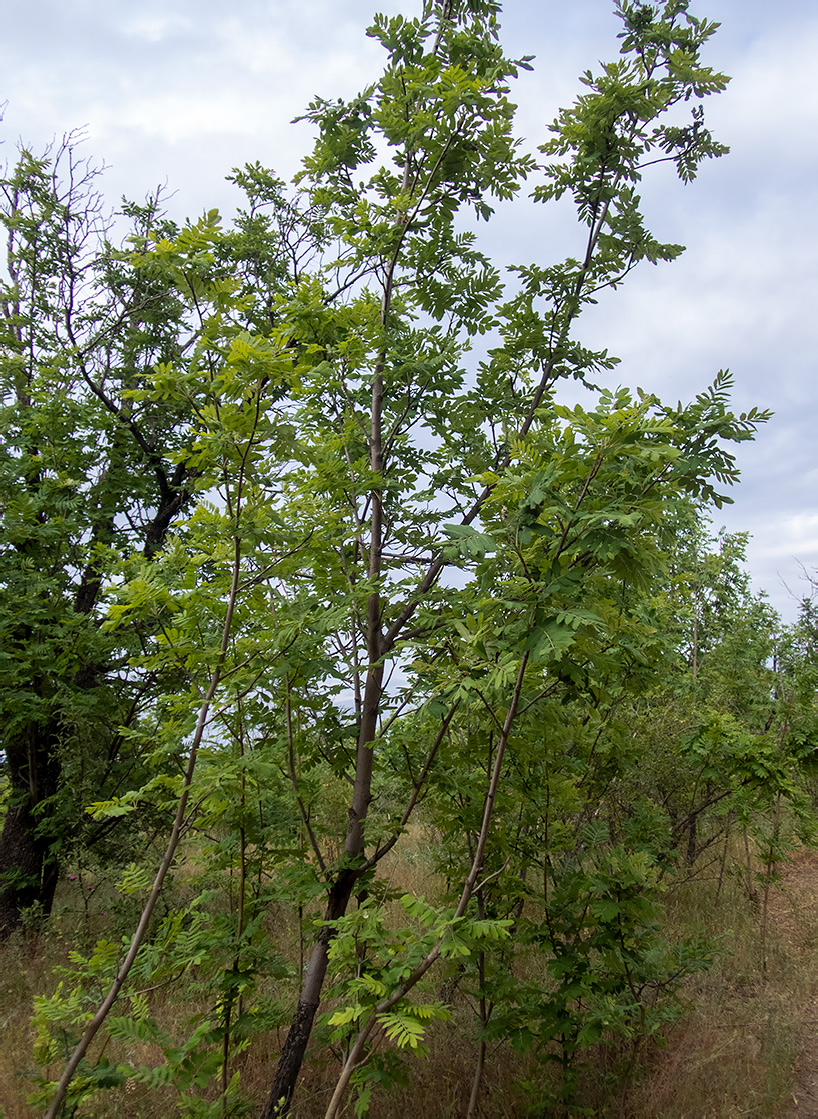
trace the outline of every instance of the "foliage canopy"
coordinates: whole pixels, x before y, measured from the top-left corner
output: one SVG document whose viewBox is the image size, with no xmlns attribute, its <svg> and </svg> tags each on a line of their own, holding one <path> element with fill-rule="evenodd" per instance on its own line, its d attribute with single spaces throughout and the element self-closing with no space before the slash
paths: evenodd
<svg viewBox="0 0 818 1119">
<path fill-rule="evenodd" d="M 83 859 L 98 836 L 145 835 L 154 821 L 173 821 L 156 876 L 139 859 L 120 870 L 119 895 L 147 897 L 133 934 L 74 955 L 70 984 L 36 1006 L 47 1115 L 126 1079 L 176 1086 L 186 1115 L 223 1115 L 241 1108 L 237 1054 L 296 1007 L 262 1115 L 288 1112 L 316 1017 L 330 986 L 332 1003 L 318 1027 L 344 1054 L 326 1116 L 334 1117 L 351 1082 L 362 1114 L 374 1087 L 399 1077 L 401 1051 L 422 1051 L 429 1021 L 445 1021 L 460 983 L 479 1007 L 477 1098 L 488 1039 L 503 1039 L 562 1070 L 538 1090 L 570 1107 L 581 1055 L 599 1041 L 654 1037 L 672 1017 L 680 978 L 707 964 L 708 945 L 666 941 L 659 922 L 662 885 L 683 849 L 689 863 L 739 821 L 765 834 L 772 864 L 779 851 L 782 797 L 807 821 L 800 772 L 814 741 L 813 692 L 803 682 L 811 656 L 789 635 L 785 668 L 768 668 L 776 623 L 740 582 L 740 540 L 713 551 L 695 521 L 738 477 L 729 443 L 749 439 L 766 413 L 733 414 L 726 372 L 686 406 L 629 389 L 597 387 L 617 361 L 578 340 L 580 313 L 639 264 L 672 261 L 682 250 L 648 231 L 638 191 L 643 172 L 668 160 L 684 183 L 723 148 L 705 127 L 702 100 L 728 82 L 699 58 L 716 26 L 689 13 L 687 0 L 615 5 L 622 27 L 619 58 L 582 77 L 583 94 L 558 115 L 536 157 L 515 137 L 510 83 L 532 60 L 504 56 L 494 2 L 428 2 L 419 18 L 377 16 L 369 32 L 387 53 L 383 74 L 351 101 L 316 99 L 307 109 L 316 144 L 289 187 L 258 163 L 233 172 L 247 206 L 227 230 L 214 210 L 180 229 L 163 218 L 157 200 L 125 208 L 134 230 L 124 251 L 95 240 L 93 194 L 60 187 L 60 159 L 23 158 L 4 180 L 10 267 L 3 293 L 4 505 L 0 560 L 8 601 L 0 708 L 11 791 L 5 829 L 7 927 L 35 899 L 47 910 L 75 820 Z M 474 227 L 524 187 L 542 204 L 570 195 L 577 211 L 578 252 L 560 263 L 521 262 L 505 278 L 482 251 Z M 412 827 L 433 829 L 435 897 L 394 892 L 388 870 Z M 185 980 L 210 1007 L 183 1040 L 157 1022 L 140 988 Z M 118 1041 L 153 1041 L 166 1055 L 161 1068 L 115 1067 L 88 1055 L 99 1030 Z M 157 901 L 187 857 L 193 897 L 159 918 Z M 272 912 L 297 914 L 301 960 L 271 919 Z M 728 649 L 734 634 L 756 625 L 757 639 L 738 660 Z M 50 1072 L 67 1035 L 75 1047 L 58 1084 Z M 425 978 L 439 960 L 447 981 L 436 999 Z M 583 387 L 582 404 L 559 401 L 567 380 Z M 657 744 L 656 719 L 674 728 Z"/>
</svg>

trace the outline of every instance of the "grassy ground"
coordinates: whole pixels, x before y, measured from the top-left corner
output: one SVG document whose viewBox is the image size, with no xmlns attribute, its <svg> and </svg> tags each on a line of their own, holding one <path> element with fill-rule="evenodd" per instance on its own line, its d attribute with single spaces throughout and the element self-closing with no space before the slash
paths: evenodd
<svg viewBox="0 0 818 1119">
<path fill-rule="evenodd" d="M 622 1045 L 596 1051 L 582 1079 L 585 1113 L 605 1119 L 727 1119 L 749 1115 L 772 1119 L 801 1119 L 818 1116 L 818 854 L 804 851 L 784 872 L 781 884 L 771 891 L 767 908 L 766 971 L 762 966 L 762 898 L 749 898 L 741 873 L 724 875 L 721 887 L 707 873 L 668 893 L 667 921 L 679 936 L 692 930 L 724 934 L 724 951 L 710 971 L 692 979 L 684 992 L 689 1009 L 668 1034 L 666 1048 L 652 1047 L 641 1053 L 642 1071 L 627 1084 L 612 1088 L 612 1072 L 628 1055 Z M 0 968 L 0 1114 L 5 1119 L 28 1119 L 38 1114 L 24 1103 L 31 1086 L 33 1033 L 29 1021 L 34 995 L 55 989 L 59 967 L 76 938 L 94 938 L 105 919 L 97 912 L 87 924 L 66 906 L 57 916 L 47 936 L 22 938 L 4 948 Z M 410 1063 L 411 1084 L 388 1095 L 374 1096 L 370 1113 L 376 1119 L 401 1119 L 415 1115 L 430 1119 L 466 1116 L 477 1051 L 474 1012 L 467 998 L 458 992 L 453 999 L 454 1022 L 431 1031 L 429 1057 Z M 527 1077 L 525 1060 L 505 1045 L 488 1049 L 478 1114 L 485 1119 L 510 1119 L 550 1115 L 520 1085 Z M 132 1081 L 119 1091 L 104 1093 L 81 1113 L 99 1119 L 171 1119 L 179 1113 L 176 1095 L 171 1088 L 151 1089 Z M 338 1071 L 338 1056 L 327 1047 L 314 1051 L 305 1071 L 294 1119 L 320 1119 Z M 246 1092 L 251 1098 L 264 1099 L 281 1039 L 275 1032 L 261 1036 L 239 1060 Z M 414 852 L 393 868 L 394 884 L 422 891 L 426 873 L 420 836 Z M 182 1013 L 171 997 L 158 993 L 154 1007 L 169 1025 Z M 140 1058 L 149 1063 L 159 1051 L 119 1052 L 111 1046 L 111 1059 Z"/>
<path fill-rule="evenodd" d="M 778 1119 L 801 1119 L 818 1116 L 818 1096 L 810 1100 L 801 1088 L 818 1063 L 818 1039 L 814 1034 L 815 1000 L 818 989 L 818 854 L 804 851 L 784 870 L 780 886 L 772 889 L 769 897 L 766 974 L 761 962 L 760 899 L 749 902 L 738 878 L 728 883 L 716 903 L 713 884 L 690 883 L 671 904 L 671 918 L 682 924 L 700 922 L 715 933 L 722 927 L 728 952 L 687 991 L 691 1009 L 669 1033 L 665 1050 L 654 1055 L 641 1082 L 625 1095 L 612 1115 L 645 1119 L 726 1119 L 748 1115 Z"/>
</svg>

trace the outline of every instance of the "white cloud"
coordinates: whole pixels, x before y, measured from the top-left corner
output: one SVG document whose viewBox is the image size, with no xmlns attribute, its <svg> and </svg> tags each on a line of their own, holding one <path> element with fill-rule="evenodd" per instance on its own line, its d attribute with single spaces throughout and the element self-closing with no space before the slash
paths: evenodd
<svg viewBox="0 0 818 1119">
<path fill-rule="evenodd" d="M 177 37 L 190 32 L 194 25 L 190 17 L 164 9 L 157 11 L 129 11 L 121 25 L 121 30 L 126 36 L 144 40 L 149 43 L 159 43 L 171 37 Z"/>
<path fill-rule="evenodd" d="M 818 18 L 776 25 L 774 21 L 763 36 L 758 38 L 747 52 L 730 60 L 727 68 L 734 76 L 728 93 L 713 111 L 714 120 L 729 133 L 728 139 L 737 154 L 748 148 L 764 154 L 767 160 L 783 160 L 782 170 L 792 170 L 792 163 L 814 159 L 814 139 L 818 116 L 818 87 L 815 82 L 815 60 L 818 49 Z"/>
</svg>

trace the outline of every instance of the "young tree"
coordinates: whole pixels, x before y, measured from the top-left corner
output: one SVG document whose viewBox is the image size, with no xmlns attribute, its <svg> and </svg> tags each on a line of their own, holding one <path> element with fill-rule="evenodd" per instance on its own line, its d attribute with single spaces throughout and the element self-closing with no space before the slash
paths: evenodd
<svg viewBox="0 0 818 1119">
<path fill-rule="evenodd" d="M 603 287 L 615 286 L 641 260 L 673 259 L 681 249 L 660 243 L 644 228 L 636 187 L 644 165 L 658 158 L 674 160 L 682 179 L 692 179 L 701 160 L 725 150 L 711 139 L 698 104 L 688 125 L 666 118 L 678 104 L 723 88 L 727 79 L 699 63 L 698 54 L 715 27 L 687 17 L 686 4 L 616 5 L 623 24 L 622 58 L 584 79 L 588 92 L 556 121 L 534 197 L 544 202 L 570 192 L 585 230 L 582 252 L 560 265 L 519 267 L 517 292 L 504 301 L 499 275 L 454 222 L 463 207 L 489 219 L 492 198 L 510 199 L 537 167 L 514 140 L 507 82 L 527 60 L 507 61 L 497 40 L 496 3 L 428 4 L 419 20 L 377 18 L 371 32 L 389 53 L 382 79 L 351 103 L 314 103 L 308 115 L 320 130 L 302 180 L 311 202 L 321 204 L 339 243 L 334 269 L 345 268 L 348 310 L 337 310 L 335 292 L 315 288 L 310 341 L 322 349 L 318 375 L 305 381 L 300 423 L 307 515 L 324 524 L 321 554 L 312 577 L 330 598 L 344 585 L 352 608 L 338 652 L 346 659 L 354 702 L 356 751 L 344 857 L 328 883 L 327 921 L 318 937 L 264 1116 L 286 1112 L 319 1002 L 333 930 L 354 891 L 391 841 L 364 851 L 379 741 L 393 717 L 422 696 L 423 677 L 410 676 L 404 689 L 386 689 L 390 665 L 417 663 L 462 614 L 464 602 L 441 575 L 496 546 L 479 528 L 491 498 L 515 472 L 515 460 L 553 424 L 555 388 L 564 377 L 584 379 L 612 366 L 607 354 L 589 352 L 572 337 L 578 315 Z M 719 398 L 711 408 L 672 416 L 686 451 L 705 451 L 704 472 L 688 465 L 690 488 L 705 487 L 701 474 L 730 470 L 710 435 L 738 432 Z M 528 662 L 523 638 L 504 666 L 506 712 L 497 756 L 500 760 L 525 683 Z M 495 330 L 501 339 L 470 380 L 464 362 L 470 338 Z M 510 511 L 523 499 L 537 523 L 547 505 L 549 456 L 543 452 L 540 498 L 513 490 Z M 464 912 L 481 870 L 480 843 L 456 914 Z M 580 504 L 592 488 L 596 472 L 591 465 L 573 500 Z M 382 140 L 395 150 L 391 166 L 378 165 Z M 547 593 L 540 609 L 553 624 Z M 572 534 L 562 518 L 560 531 L 567 544 Z"/>
<path fill-rule="evenodd" d="M 436 961 L 503 929 L 474 917 L 474 898 L 485 894 L 491 824 L 511 749 L 541 716 L 555 727 L 572 702 L 593 719 L 605 693 L 637 685 L 654 640 L 633 595 L 661 566 L 661 524 L 679 499 L 725 501 L 716 488 L 738 476 L 723 441 L 749 438 L 763 414 L 732 415 L 724 375 L 688 407 L 666 407 L 656 398 L 606 392 L 589 408 L 565 409 L 555 397 L 568 377 L 587 385 L 616 361 L 579 343 L 575 324 L 584 308 L 643 261 L 673 260 L 682 247 L 659 243 L 644 225 L 637 186 L 646 166 L 667 160 L 687 182 L 705 159 L 725 152 L 705 127 L 700 101 L 728 81 L 698 57 L 716 25 L 689 15 L 686 0 L 647 5 L 615 1 L 622 27 L 620 59 L 584 76 L 584 95 L 556 119 L 540 165 L 515 140 L 508 82 L 529 59 L 506 59 L 498 40 L 498 4 L 490 0 L 428 0 L 418 18 L 376 16 L 370 32 L 388 52 L 384 74 L 352 101 L 314 101 L 306 114 L 319 133 L 286 210 L 314 257 L 295 271 L 245 333 L 235 331 L 237 289 L 204 284 L 188 294 L 205 314 L 206 334 L 190 362 L 167 361 L 145 376 L 145 400 L 193 400 L 204 384 L 196 416 L 198 447 L 187 462 L 222 495 L 211 511 L 213 568 L 196 540 L 204 522 L 198 513 L 154 567 L 124 588 L 115 615 L 122 626 L 165 611 L 157 656 L 175 659 L 233 737 L 248 696 L 260 697 L 249 724 L 290 785 L 307 845 L 296 856 L 325 900 L 323 920 L 305 967 L 297 1005 L 263 1114 L 268 1119 L 288 1112 L 329 969 L 343 966 L 356 928 L 378 915 L 367 903 L 379 862 L 392 850 L 439 769 L 467 784 L 464 756 L 454 746 L 461 719 L 488 719 L 491 760 L 474 801 L 473 841 L 456 898 L 436 909 L 407 900 L 412 926 L 393 934 L 390 959 L 367 996 L 360 970 L 344 989 L 355 1005 L 341 1021 L 355 1029 L 328 1116 L 334 1115 L 376 1025 L 406 1040 L 430 1007 L 413 1010 L 409 994 Z M 537 201 L 573 197 L 579 218 L 579 252 L 562 263 L 520 265 L 510 295 L 461 216 L 485 220 L 534 175 Z M 108 998 L 73 1055 L 48 1114 L 56 1115 L 70 1079 L 137 959 L 151 910 L 147 908 Z M 309 775 L 320 770 L 351 793 L 339 817 L 317 828 L 320 798 Z M 138 265 L 172 272 L 179 245 L 168 239 L 144 246 Z M 469 364 L 470 347 L 481 337 L 493 342 L 485 359 Z M 188 757 L 180 821 L 194 780 L 195 748 Z M 323 839 L 342 830 L 341 854 L 333 858 Z M 228 495 L 252 492 L 251 514 Z M 215 241 L 204 264 L 219 258 Z"/>
</svg>

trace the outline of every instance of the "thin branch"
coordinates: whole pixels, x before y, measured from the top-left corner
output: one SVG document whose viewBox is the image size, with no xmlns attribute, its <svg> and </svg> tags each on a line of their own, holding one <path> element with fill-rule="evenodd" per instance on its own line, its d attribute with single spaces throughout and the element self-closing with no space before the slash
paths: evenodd
<svg viewBox="0 0 818 1119">
<path fill-rule="evenodd" d="M 421 773 L 414 783 L 413 791 L 401 817 L 398 828 L 389 839 L 383 845 L 378 847 L 373 855 L 363 864 L 360 873 L 364 873 L 376 865 L 394 846 L 398 840 L 416 805 L 421 791 L 451 722 L 460 704 L 459 698 L 443 720 L 440 730 L 430 751 Z"/>
<path fill-rule="evenodd" d="M 291 696 L 289 673 L 285 677 L 286 698 L 285 703 L 285 713 L 287 730 L 288 746 L 289 775 L 300 814 L 312 848 L 322 874 L 326 877 L 326 865 L 320 848 L 311 825 L 308 814 L 299 790 L 299 785 L 295 763 L 294 737 L 292 726 Z"/>
<path fill-rule="evenodd" d="M 508 710 L 499 742 L 490 785 L 486 795 L 482 825 L 470 871 L 465 881 L 459 902 L 451 920 L 456 921 L 462 917 L 475 890 L 477 879 L 480 874 L 506 749 L 509 737 L 519 704 L 529 653 L 525 652 L 520 665 L 512 700 Z M 445 933 L 405 981 L 374 1007 L 369 1018 L 359 1033 L 348 1055 L 325 1115 L 325 1119 L 336 1119 L 339 1107 L 352 1073 L 362 1061 L 367 1040 L 377 1022 L 378 1016 L 387 1012 L 408 994 L 439 958 L 446 938 Z"/>
</svg>

